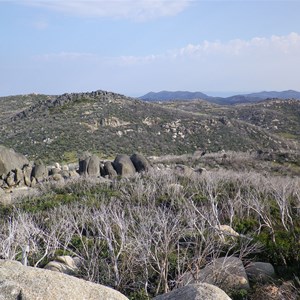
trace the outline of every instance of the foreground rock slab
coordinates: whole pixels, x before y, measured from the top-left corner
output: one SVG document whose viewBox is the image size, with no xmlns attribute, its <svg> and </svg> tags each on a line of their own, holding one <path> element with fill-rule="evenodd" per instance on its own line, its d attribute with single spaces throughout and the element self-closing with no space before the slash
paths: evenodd
<svg viewBox="0 0 300 300">
<path fill-rule="evenodd" d="M 196 284 L 190 284 L 181 288 L 176 289 L 168 293 L 155 297 L 154 300 L 231 300 L 231 299 L 226 293 L 216 286 L 205 283 L 200 283 Z"/>
<path fill-rule="evenodd" d="M 17 300 L 22 299 L 29 300 L 58 300 L 62 299 L 67 300 L 127 300 L 129 299 L 117 291 L 107 287 L 70 276 L 58 272 L 30 267 L 26 267 L 15 261 L 0 260 L 0 300 Z"/>
</svg>

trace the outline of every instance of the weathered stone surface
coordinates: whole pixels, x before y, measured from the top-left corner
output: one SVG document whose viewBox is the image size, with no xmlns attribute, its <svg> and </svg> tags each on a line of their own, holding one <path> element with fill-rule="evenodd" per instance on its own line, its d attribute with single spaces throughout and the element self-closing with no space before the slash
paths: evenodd
<svg viewBox="0 0 300 300">
<path fill-rule="evenodd" d="M 23 168 L 24 180 L 25 185 L 29 186 L 30 188 L 31 184 L 31 181 L 32 167 L 28 165 Z"/>
<path fill-rule="evenodd" d="M 130 158 L 137 172 L 148 171 L 150 167 L 150 163 L 149 162 L 143 155 L 138 153 L 134 153 Z"/>
<path fill-rule="evenodd" d="M 88 152 L 85 152 L 79 159 L 79 174 L 85 176 L 89 173 L 87 173 L 89 161 L 91 156 Z"/>
<path fill-rule="evenodd" d="M 1 187 L 0 189 L 0 203 L 6 205 L 11 204 L 12 198 L 11 200 L 11 195 L 10 193 L 6 193 Z M 1 277 L 0 279 L 1 281 Z"/>
<path fill-rule="evenodd" d="M 175 171 L 178 175 L 185 176 L 190 176 L 196 173 L 195 172 L 192 168 L 191 168 L 188 166 L 180 164 L 177 164 L 175 167 Z"/>
<path fill-rule="evenodd" d="M 24 298 L 22 294 L 22 291 L 19 285 L 14 282 L 8 281 L 0 281 L 0 300 L 19 300 L 19 299 L 23 300 Z"/>
<path fill-rule="evenodd" d="M 16 300 L 20 299 L 49 300 L 61 299 L 68 300 L 128 300 L 128 298 L 113 289 L 60 273 L 42 269 L 22 266 L 19 262 L 0 260 L 0 300 Z"/>
<path fill-rule="evenodd" d="M 127 155 L 117 155 L 113 163 L 114 168 L 116 171 L 118 175 L 125 176 L 130 176 L 135 174 L 136 170 L 129 156 Z"/>
<path fill-rule="evenodd" d="M 100 174 L 100 160 L 98 156 L 94 155 L 92 155 L 89 160 L 89 162 L 87 168 L 87 172 L 89 176 L 99 176 Z"/>
<path fill-rule="evenodd" d="M 52 174 L 52 179 L 55 181 L 64 181 L 64 179 L 62 175 L 58 173 L 57 173 L 53 175 Z"/>
<path fill-rule="evenodd" d="M 55 168 L 51 168 L 49 172 L 49 175 L 53 175 L 58 174 L 62 171 L 61 170 L 60 168 L 53 167 Z"/>
<path fill-rule="evenodd" d="M 32 177 L 33 177 L 38 181 L 36 182 L 40 182 L 42 181 L 48 177 L 48 170 L 47 168 L 41 160 L 37 160 L 34 164 L 32 171 Z"/>
<path fill-rule="evenodd" d="M 24 177 L 23 172 L 20 168 L 16 168 L 15 171 L 15 180 L 17 185 L 23 185 L 24 183 Z"/>
<path fill-rule="evenodd" d="M 267 282 L 276 277 L 275 271 L 273 265 L 269 263 L 261 262 L 251 262 L 251 263 L 247 265 L 245 269 L 250 281 L 255 282 L 259 282 L 263 283 Z"/>
<path fill-rule="evenodd" d="M 73 258 L 69 256 L 58 256 L 55 260 L 48 263 L 44 268 L 50 270 L 55 271 L 66 274 L 71 275 L 75 275 L 78 273 L 78 269 L 75 262 Z"/>
<path fill-rule="evenodd" d="M 0 146 L 0 176 L 5 175 L 10 171 L 15 169 L 18 168 L 22 169 L 24 165 L 28 164 L 29 163 L 27 159 L 24 155 L 17 153 L 12 149 L 7 148 L 1 145 Z"/>
<path fill-rule="evenodd" d="M 15 178 L 15 173 L 12 171 L 10 171 L 7 176 L 6 178 L 6 182 L 9 187 L 11 187 L 15 185 L 16 185 Z"/>
<path fill-rule="evenodd" d="M 104 174 L 102 175 L 110 177 L 111 178 L 117 176 L 117 174 L 116 170 L 115 170 L 113 165 L 112 162 L 108 161 L 107 160 L 104 164 L 103 170 L 104 168 Z"/>
<path fill-rule="evenodd" d="M 67 165 L 63 165 L 62 168 L 63 171 L 69 171 L 69 166 Z"/>
<path fill-rule="evenodd" d="M 215 285 L 223 289 L 248 289 L 250 288 L 247 274 L 244 267 L 242 262 L 239 258 L 233 257 L 221 257 L 223 258 L 218 258 L 214 260 L 208 265 L 204 269 L 200 270 L 199 279 L 200 282 L 204 282 Z"/>
<path fill-rule="evenodd" d="M 34 176 L 31 180 L 31 185 L 29 186 L 34 187 L 35 187 L 37 183 L 36 177 L 35 179 Z"/>
<path fill-rule="evenodd" d="M 66 170 L 62 170 L 60 173 L 63 178 L 66 179 L 70 178 L 70 172 Z"/>
<path fill-rule="evenodd" d="M 197 284 L 191 284 L 174 290 L 168 293 L 160 295 L 154 298 L 153 300 L 231 300 L 231 298 L 223 291 L 219 288 L 213 285 L 205 283 L 199 283 Z"/>
<path fill-rule="evenodd" d="M 54 165 L 55 168 L 61 170 L 61 168 L 60 164 L 56 162 Z"/>
<path fill-rule="evenodd" d="M 71 170 L 70 169 L 69 174 L 71 178 L 76 178 L 80 176 L 75 170 Z"/>
</svg>

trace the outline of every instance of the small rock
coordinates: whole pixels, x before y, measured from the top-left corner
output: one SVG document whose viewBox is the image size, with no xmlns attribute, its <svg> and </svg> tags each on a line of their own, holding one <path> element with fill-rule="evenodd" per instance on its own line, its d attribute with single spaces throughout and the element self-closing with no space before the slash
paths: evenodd
<svg viewBox="0 0 300 300">
<path fill-rule="evenodd" d="M 52 174 L 52 179 L 55 181 L 63 181 L 63 176 L 61 174 L 57 173 L 53 175 Z"/>
<path fill-rule="evenodd" d="M 270 281 L 270 280 L 275 278 L 276 276 L 274 268 L 272 264 L 263 262 L 252 262 L 247 265 L 245 269 L 250 281 L 255 282 L 265 283 Z"/>
<path fill-rule="evenodd" d="M 213 285 L 205 283 L 198 283 L 196 284 L 190 284 L 185 286 L 181 288 L 175 289 L 168 293 L 160 295 L 154 298 L 153 300 L 231 300 L 231 298 L 223 291 L 219 288 Z"/>
<path fill-rule="evenodd" d="M 78 273 L 78 269 L 75 262 L 72 257 L 68 256 L 58 256 L 55 260 L 48 263 L 44 268 L 45 269 L 51 270 L 70 275 L 75 275 Z"/>
<path fill-rule="evenodd" d="M 244 267 L 242 262 L 239 258 L 233 257 L 224 257 L 215 259 L 203 269 L 200 270 L 199 277 L 197 281 L 204 282 L 215 285 L 225 290 L 230 289 L 248 289 L 250 288 L 247 274 Z"/>
</svg>

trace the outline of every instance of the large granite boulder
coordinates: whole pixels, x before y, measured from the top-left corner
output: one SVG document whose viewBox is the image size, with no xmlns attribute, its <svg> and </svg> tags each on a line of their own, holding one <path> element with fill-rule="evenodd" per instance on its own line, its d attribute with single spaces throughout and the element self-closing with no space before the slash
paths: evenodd
<svg viewBox="0 0 300 300">
<path fill-rule="evenodd" d="M 134 153 L 130 158 L 137 172 L 148 171 L 150 167 L 150 163 L 149 162 L 143 155 L 138 153 Z"/>
<path fill-rule="evenodd" d="M 195 284 L 190 284 L 185 286 L 181 288 L 175 289 L 172 291 L 168 293 L 160 295 L 154 298 L 153 300 L 231 300 L 231 299 L 224 291 L 217 287 L 213 285 L 205 283 L 199 283 Z"/>
<path fill-rule="evenodd" d="M 29 164 L 29 163 L 27 159 L 24 155 L 17 153 L 12 149 L 7 148 L 1 145 L 0 146 L 0 176 L 5 175 L 10 171 L 18 168 L 22 169 L 24 165 Z"/>
<path fill-rule="evenodd" d="M 88 169 L 89 161 L 91 156 L 88 152 L 84 152 L 79 159 L 79 174 L 85 176 L 88 174 Z"/>
<path fill-rule="evenodd" d="M 28 165 L 27 165 L 25 166 L 24 166 L 23 170 L 24 178 L 24 182 L 26 186 L 30 187 L 31 185 L 32 178 L 31 177 L 32 171 L 32 167 Z"/>
<path fill-rule="evenodd" d="M 136 172 L 136 170 L 129 156 L 127 155 L 117 155 L 113 163 L 114 168 L 116 171 L 118 175 L 125 176 L 130 176 L 135 174 Z"/>
<path fill-rule="evenodd" d="M 6 300 L 31 299 L 56 300 L 60 299 L 69 300 L 127 300 L 129 299 L 117 291 L 107 287 L 80 279 L 75 277 L 66 275 L 58 272 L 30 267 L 26 267 L 15 261 L 0 260 L 0 300 Z"/>
<path fill-rule="evenodd" d="M 100 176 L 100 160 L 98 156 L 94 155 L 92 155 L 89 160 L 87 168 L 87 172 L 89 176 Z"/>
</svg>

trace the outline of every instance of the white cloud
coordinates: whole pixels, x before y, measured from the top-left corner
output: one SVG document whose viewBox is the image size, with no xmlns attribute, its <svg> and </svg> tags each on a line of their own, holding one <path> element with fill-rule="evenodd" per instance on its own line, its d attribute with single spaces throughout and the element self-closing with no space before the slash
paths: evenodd
<svg viewBox="0 0 300 300">
<path fill-rule="evenodd" d="M 65 51 L 57 53 L 52 53 L 34 56 L 36 57 L 33 58 L 39 61 L 72 61 L 76 60 L 77 61 L 85 59 L 97 59 L 97 56 L 91 53 L 70 52 L 63 52 Z"/>
<path fill-rule="evenodd" d="M 189 4 L 190 0 L 61 0 L 19 0 L 20 3 L 42 7 L 76 15 L 85 16 L 107 17 L 131 19 L 138 21 L 143 21 L 160 17 L 176 15 L 185 9 Z"/>
<path fill-rule="evenodd" d="M 171 89 L 175 90 L 184 89 L 191 90 L 248 91 L 271 90 L 300 89 L 298 79 L 300 75 L 300 35 L 297 33 L 291 33 L 285 36 L 257 37 L 248 40 L 236 39 L 225 42 L 217 41 L 204 41 L 198 44 L 190 44 L 182 48 L 173 50 L 159 55 L 150 55 L 142 57 L 123 57 L 117 61 L 120 67 L 124 66 L 121 62 L 126 62 L 126 67 L 131 66 L 131 72 L 143 74 L 140 79 L 139 86 L 146 86 L 145 90 L 154 90 Z"/>
<path fill-rule="evenodd" d="M 49 26 L 48 22 L 43 20 L 39 20 L 37 21 L 32 23 L 32 26 L 37 29 L 40 30 L 44 30 L 48 28 Z"/>
<path fill-rule="evenodd" d="M 262 57 L 269 61 L 276 57 L 287 58 L 290 60 L 294 57 L 300 58 L 300 34 L 294 32 L 284 36 L 278 36 L 274 35 L 268 38 L 264 37 L 255 37 L 249 40 L 236 39 L 225 42 L 217 41 L 204 41 L 199 44 L 189 44 L 179 49 L 171 50 L 165 53 L 157 54 L 151 54 L 144 56 L 130 56 L 108 57 L 101 57 L 95 53 L 63 52 L 46 54 L 35 57 L 41 60 L 72 60 L 91 59 L 104 62 L 110 64 L 127 66 L 132 65 L 140 65 L 170 61 L 175 62 L 176 60 L 189 59 L 194 59 L 207 60 L 216 58 L 225 60 L 230 59 L 245 59 L 245 57 L 250 57 L 255 58 Z"/>
<path fill-rule="evenodd" d="M 235 56 L 248 54 L 252 54 L 269 53 L 270 56 L 272 53 L 291 54 L 300 51 L 300 35 L 296 33 L 291 33 L 286 36 L 278 36 L 274 35 L 269 38 L 261 37 L 256 37 L 249 40 L 243 40 L 239 39 L 231 40 L 227 42 L 214 41 L 214 42 L 205 41 L 201 43 L 196 45 L 190 44 L 178 50 L 173 51 L 173 56 L 198 57 L 209 55 L 231 55 Z"/>
</svg>

